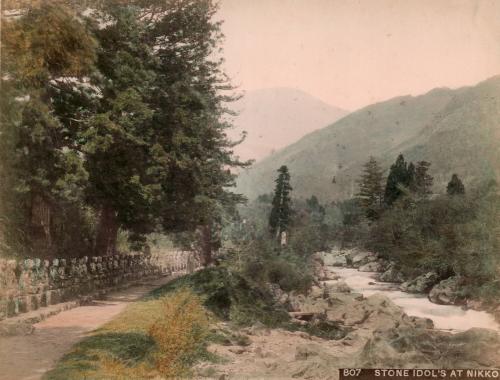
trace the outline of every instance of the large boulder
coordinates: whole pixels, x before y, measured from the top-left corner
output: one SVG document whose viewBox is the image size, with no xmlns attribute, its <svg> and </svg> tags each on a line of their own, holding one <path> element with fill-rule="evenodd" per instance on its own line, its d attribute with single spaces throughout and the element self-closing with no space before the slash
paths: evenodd
<svg viewBox="0 0 500 380">
<path fill-rule="evenodd" d="M 337 293 L 350 293 L 351 291 L 350 287 L 342 280 L 337 280 L 339 281 L 334 281 L 326 282 L 325 285 L 324 289 L 325 297 L 329 298 L 331 296 Z"/>
<path fill-rule="evenodd" d="M 373 261 L 359 267 L 358 270 L 361 272 L 382 272 L 385 266 L 383 262 L 381 261 Z"/>
<path fill-rule="evenodd" d="M 371 252 L 365 251 L 357 252 L 359 251 L 354 251 L 348 254 L 348 261 L 354 268 L 358 268 L 368 263 L 376 261 L 378 259 L 377 255 Z"/>
<path fill-rule="evenodd" d="M 368 297 L 355 300 L 351 299 L 343 304 L 339 304 L 332 307 L 327 310 L 327 318 L 332 321 L 340 323 L 345 326 L 351 326 L 362 325 L 363 329 L 380 329 L 384 330 L 403 325 L 412 327 L 431 326 L 429 321 L 414 317 L 409 317 L 404 313 L 403 309 L 392 302 L 389 298 L 384 295 L 378 293 Z"/>
<path fill-rule="evenodd" d="M 329 252 L 322 252 L 320 253 L 323 260 L 325 266 L 345 266 L 347 265 L 347 261 L 345 253 L 339 250 L 333 250 Z"/>
<path fill-rule="evenodd" d="M 345 255 L 342 255 L 338 256 L 328 256 L 329 260 L 325 260 L 325 264 L 331 266 L 342 267 L 347 266 L 347 260 Z"/>
<path fill-rule="evenodd" d="M 400 286 L 400 290 L 410 293 L 426 293 L 437 283 L 439 278 L 436 272 L 429 272 L 412 280 L 404 282 Z"/>
<path fill-rule="evenodd" d="M 449 340 L 447 347 L 449 347 L 449 352 L 454 356 L 456 361 L 451 363 L 450 367 L 475 368 L 479 367 L 496 368 L 500 368 L 500 334 L 493 330 L 478 328 L 472 328 L 466 331 L 452 335 Z"/>
<path fill-rule="evenodd" d="M 434 368 L 436 363 L 450 368 L 498 368 L 500 364 L 500 337 L 498 333 L 492 330 L 474 328 L 460 333 L 454 334 L 423 328 L 414 328 L 402 325 L 388 330 L 378 330 L 374 332 L 373 338 L 366 343 L 356 364 L 357 367 L 400 368 Z"/>
<path fill-rule="evenodd" d="M 286 307 L 288 312 L 303 312 L 308 313 L 323 314 L 329 306 L 328 300 L 325 297 L 323 289 L 318 287 L 313 286 L 308 295 L 298 294 L 294 292 L 290 293 Z"/>
<path fill-rule="evenodd" d="M 460 294 L 461 284 L 461 280 L 458 276 L 454 276 L 440 282 L 433 287 L 430 291 L 428 297 L 431 302 L 439 304 L 446 305 L 462 304 L 464 301 L 464 297 Z"/>
<path fill-rule="evenodd" d="M 378 276 L 378 280 L 382 282 L 404 283 L 404 277 L 402 273 L 400 271 L 396 269 L 396 267 L 394 263 L 390 263 L 385 271 Z"/>
</svg>

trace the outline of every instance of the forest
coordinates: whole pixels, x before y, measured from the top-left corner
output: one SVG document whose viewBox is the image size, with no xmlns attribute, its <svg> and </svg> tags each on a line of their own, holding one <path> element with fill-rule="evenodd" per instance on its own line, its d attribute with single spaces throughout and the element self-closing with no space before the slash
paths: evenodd
<svg viewBox="0 0 500 380">
<path fill-rule="evenodd" d="M 21 17 L 14 15 L 2 24 L 2 71 L 1 208 L 1 235 L 2 251 L 5 256 L 69 257 L 112 254 L 118 251 L 138 250 L 147 245 L 147 236 L 152 233 L 197 233 L 209 253 L 212 233 L 216 229 L 224 212 L 229 212 L 242 198 L 228 190 L 234 179 L 233 169 L 247 165 L 232 154 L 232 147 L 236 144 L 227 137 L 231 114 L 226 105 L 239 97 L 220 68 L 222 58 L 218 52 L 221 36 L 219 23 L 212 20 L 217 7 L 212 1 L 187 1 L 134 1 L 125 6 L 120 1 L 72 2 L 63 1 L 32 3 Z"/>
</svg>

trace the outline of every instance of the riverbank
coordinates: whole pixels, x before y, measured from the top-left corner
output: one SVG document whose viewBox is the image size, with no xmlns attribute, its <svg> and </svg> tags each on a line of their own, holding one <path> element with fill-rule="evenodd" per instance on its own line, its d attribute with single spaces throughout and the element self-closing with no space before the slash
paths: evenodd
<svg viewBox="0 0 500 380">
<path fill-rule="evenodd" d="M 329 266 L 320 266 L 317 271 L 317 281 L 307 295 L 276 293 L 276 298 L 295 315 L 313 315 L 307 324 L 313 324 L 323 320 L 336 325 L 344 334 L 335 339 L 326 339 L 303 332 L 268 328 L 261 325 L 240 329 L 228 323 L 219 324 L 217 328 L 239 334 L 245 343 L 240 346 L 231 342 L 210 344 L 208 350 L 222 358 L 220 363 L 201 363 L 194 368 L 198 378 L 229 379 L 318 379 L 338 379 L 338 368 L 352 367 L 405 368 L 488 368 L 500 366 L 500 335 L 492 330 L 476 328 L 457 333 L 436 329 L 430 319 L 410 316 L 388 297 L 376 292 L 366 297 L 352 289 L 344 279 Z"/>
<path fill-rule="evenodd" d="M 428 272 L 419 276 L 409 278 L 391 262 L 381 258 L 376 254 L 355 248 L 347 250 L 334 249 L 329 252 L 321 252 L 321 257 L 325 260 L 326 264 L 335 267 L 355 269 L 362 273 L 373 273 L 373 281 L 387 284 L 387 286 L 399 291 L 417 296 L 425 296 L 430 302 L 438 305 L 453 306 L 459 307 L 465 311 L 470 310 L 480 312 L 474 317 L 483 318 L 482 313 L 489 313 L 500 325 L 500 302 L 490 300 L 486 301 L 478 298 L 469 298 L 464 295 L 464 285 L 462 279 L 454 276 L 442 279 L 434 272 Z"/>
<path fill-rule="evenodd" d="M 488 368 L 500 366 L 500 336 L 496 331 L 476 328 L 456 333 L 435 329 L 432 320 L 409 315 L 388 297 L 379 293 L 364 296 L 349 286 L 346 280 L 324 263 L 319 255 L 314 255 L 311 262 L 315 275 L 314 284 L 307 293 L 285 292 L 275 284 L 264 294 L 224 267 L 209 268 L 169 284 L 154 292 L 143 306 L 157 303 L 172 296 L 176 291 L 187 287 L 202 300 L 207 314 L 211 316 L 210 332 L 203 346 L 203 351 L 192 368 L 189 378 L 200 379 L 338 379 L 338 369 L 347 367 L 382 368 Z M 77 345 L 46 379 L 83 378 L 109 379 L 110 370 L 115 369 L 135 371 L 147 364 L 147 358 L 154 354 L 154 342 L 147 338 L 150 329 L 133 308 L 127 310 L 116 319 L 102 328 L 85 343 Z M 110 330 L 116 332 L 118 323 L 120 335 L 137 334 L 137 323 L 141 324 L 141 340 L 136 340 L 124 347 L 125 341 L 108 340 L 102 345 L 99 337 Z M 98 347 L 101 358 L 113 358 L 102 364 L 91 357 Z M 149 321 L 163 316 L 156 311 L 147 316 Z M 98 339 L 99 346 L 92 344 Z M 176 341 L 182 337 L 176 334 Z"/>
</svg>

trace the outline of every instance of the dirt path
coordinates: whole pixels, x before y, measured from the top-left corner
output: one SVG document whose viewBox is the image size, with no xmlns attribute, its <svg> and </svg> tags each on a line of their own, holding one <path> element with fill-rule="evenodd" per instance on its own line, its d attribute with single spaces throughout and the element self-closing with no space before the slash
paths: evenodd
<svg viewBox="0 0 500 380">
<path fill-rule="evenodd" d="M 62 312 L 35 325 L 36 329 L 33 334 L 24 336 L 0 337 L 0 380 L 31 380 L 40 379 L 45 372 L 51 369 L 60 358 L 71 349 L 71 347 L 89 333 L 112 319 L 117 315 L 131 302 L 138 300 L 150 291 L 168 282 L 170 278 L 164 277 L 156 280 L 151 280 L 139 285 L 120 291 L 110 293 L 104 301 L 95 301 L 92 305 L 79 307 Z"/>
</svg>

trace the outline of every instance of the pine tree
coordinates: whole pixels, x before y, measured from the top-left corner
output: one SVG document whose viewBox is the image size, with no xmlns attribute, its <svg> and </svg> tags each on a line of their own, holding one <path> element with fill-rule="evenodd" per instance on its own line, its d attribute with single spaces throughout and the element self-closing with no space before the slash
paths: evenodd
<svg viewBox="0 0 500 380">
<path fill-rule="evenodd" d="M 357 195 L 361 198 L 361 202 L 365 210 L 365 214 L 368 219 L 374 220 L 379 217 L 382 209 L 384 197 L 383 186 L 383 173 L 378 163 L 374 157 L 370 157 L 369 161 L 363 165 L 363 173 L 359 181 L 359 192 Z"/>
<path fill-rule="evenodd" d="M 403 193 L 402 187 L 409 187 L 411 179 L 411 174 L 408 170 L 408 166 L 402 154 L 400 154 L 397 159 L 395 163 L 391 166 L 385 190 L 384 198 L 386 205 L 392 205 Z"/>
<path fill-rule="evenodd" d="M 413 191 L 420 196 L 425 197 L 429 196 L 432 192 L 433 178 L 428 172 L 431 164 L 426 161 L 418 161 L 415 171 L 415 179 L 413 183 Z"/>
<path fill-rule="evenodd" d="M 213 20 L 217 7 L 214 0 L 184 0 L 174 1 L 155 0 L 142 2 L 151 7 L 151 14 L 163 15 L 145 19 L 149 33 L 147 37 L 150 45 L 155 51 L 158 64 L 155 95 L 153 104 L 156 110 L 153 122 L 159 143 L 168 158 L 167 169 L 161 183 L 163 190 L 160 211 L 160 221 L 164 231 L 200 229 L 205 232 L 219 230 L 224 213 L 231 210 L 243 198 L 227 190 L 234 185 L 235 176 L 230 168 L 249 165 L 233 158 L 232 151 L 236 144 L 228 139 L 226 131 L 231 127 L 225 116 L 229 113 L 227 104 L 235 100 L 232 87 L 222 69 L 222 62 L 218 53 L 222 35 L 219 22 Z M 210 263 L 212 252 L 208 249 L 218 244 L 204 244 L 202 255 L 206 263 Z M 211 241 L 218 240 L 211 235 Z M 204 241 L 210 240 L 205 236 Z"/>
<path fill-rule="evenodd" d="M 408 165 L 407 170 L 407 187 L 411 190 L 416 187 L 415 181 L 416 183 L 416 169 L 414 164 L 412 163 L 414 162 L 410 162 Z"/>
<path fill-rule="evenodd" d="M 290 183 L 290 175 L 287 166 L 282 165 L 278 170 L 279 175 L 275 181 L 276 183 L 270 216 L 269 219 L 269 224 L 270 232 L 278 238 L 281 236 L 281 233 L 286 232 L 290 223 L 292 214 L 290 193 L 292 190 Z"/>
<path fill-rule="evenodd" d="M 75 205 L 84 212 L 91 207 L 98 218 L 97 227 L 95 250 L 97 254 L 113 254 L 118 230 L 125 230 L 136 247 L 144 242 L 146 234 L 157 229 L 163 232 L 192 231 L 216 231 L 224 210 L 233 208 L 243 199 L 227 190 L 235 183 L 231 167 L 247 165 L 234 159 L 231 151 L 235 144 L 227 138 L 226 131 L 230 126 L 224 117 L 228 112 L 227 103 L 235 99 L 217 54 L 221 39 L 220 22 L 212 20 L 218 6 L 211 0 L 164 0 L 91 2 L 93 13 L 76 15 L 63 7 L 64 1 L 56 1 L 28 9 L 27 14 L 9 24 L 10 33 L 2 33 L 2 56 L 5 69 L 1 79 L 10 78 L 2 86 L 3 96 L 7 87 L 14 89 L 8 98 L 29 95 L 27 104 L 9 120 L 12 133 L 6 155 L 14 157 L 11 178 L 17 177 L 9 189 L 20 189 L 27 217 L 35 210 L 64 210 L 68 199 L 75 200 Z"/>
<path fill-rule="evenodd" d="M 69 225 L 81 222 L 85 211 L 81 207 L 83 189 L 86 179 L 86 175 L 79 152 L 73 145 L 74 130 L 69 122 L 60 118 L 55 105 L 56 99 L 66 96 L 57 79 L 62 78 L 76 87 L 90 72 L 96 53 L 96 41 L 74 11 L 61 2 L 43 2 L 39 7 L 26 10 L 22 17 L 5 20 L 1 23 L 2 33 L 2 134 L 1 149 L 4 177 L 2 201 L 6 210 L 8 229 L 14 232 L 8 234 L 10 247 L 14 241 L 18 241 L 15 254 L 32 254 L 33 250 L 38 255 L 58 254 L 58 243 L 64 244 L 63 240 L 71 240 L 73 253 L 77 254 L 75 245 L 85 250 L 87 246 L 79 239 L 83 234 L 83 228 L 78 237 L 67 238 Z"/>
<path fill-rule="evenodd" d="M 457 174 L 453 174 L 452 177 L 447 186 L 447 194 L 452 196 L 455 195 L 461 195 L 465 194 L 465 188 L 462 182 L 458 176 Z"/>
<path fill-rule="evenodd" d="M 231 208 L 242 199 L 227 189 L 235 183 L 230 167 L 246 165 L 233 159 L 231 148 L 235 145 L 226 137 L 226 130 L 231 126 L 223 120 L 227 110 L 226 103 L 236 99 L 228 93 L 232 90 L 221 68 L 221 61 L 214 59 L 221 37 L 220 24 L 212 20 L 217 7 L 212 0 L 181 0 L 172 2 L 156 1 L 145 2 L 144 9 L 120 6 L 103 8 L 116 22 L 96 32 L 103 48 L 98 61 L 99 71 L 105 74 L 104 93 L 103 118 L 95 120 L 100 124 L 93 130 L 103 131 L 104 135 L 93 138 L 103 151 L 95 156 L 95 165 L 89 171 L 95 185 L 89 198 L 99 202 L 96 206 L 100 209 L 102 238 L 98 235 L 97 244 L 100 251 L 111 251 L 117 226 L 130 232 L 130 236 L 138 242 L 159 223 L 163 232 L 199 230 L 201 236 L 202 258 L 207 266 L 211 261 L 216 239 L 212 232 L 218 230 L 224 210 Z M 151 19 L 140 16 L 152 9 L 158 15 Z M 111 175 L 103 176 L 97 169 L 104 165 Z M 111 145 L 107 139 L 112 136 L 115 141 Z"/>
</svg>

